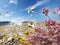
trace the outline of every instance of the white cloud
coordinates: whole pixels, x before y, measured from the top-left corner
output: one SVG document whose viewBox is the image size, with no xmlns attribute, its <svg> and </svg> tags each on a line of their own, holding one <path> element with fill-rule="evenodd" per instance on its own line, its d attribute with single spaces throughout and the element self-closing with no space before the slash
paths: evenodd
<svg viewBox="0 0 60 45">
<path fill-rule="evenodd" d="M 31 6 L 30 5 L 27 9 L 26 7 L 26 10 L 30 9 L 34 9 L 39 6 L 44 4 L 49 1 L 45 0 L 42 0 L 44 1 L 39 1 L 35 4 Z"/>
<path fill-rule="evenodd" d="M 13 4 L 17 4 L 17 0 L 9 0 L 10 5 L 12 3 Z"/>
<path fill-rule="evenodd" d="M 17 17 L 19 18 L 15 18 L 10 22 L 14 22 L 16 24 L 21 25 L 23 21 L 24 22 L 26 20 L 28 20 L 23 17 Z"/>
</svg>

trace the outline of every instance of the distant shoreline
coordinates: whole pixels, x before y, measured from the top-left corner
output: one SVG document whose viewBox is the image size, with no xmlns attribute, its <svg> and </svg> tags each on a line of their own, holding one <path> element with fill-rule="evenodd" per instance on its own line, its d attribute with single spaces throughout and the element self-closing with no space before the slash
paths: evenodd
<svg viewBox="0 0 60 45">
<path fill-rule="evenodd" d="M 8 21 L 2 21 L 4 22 L 0 22 L 0 26 L 8 25 L 10 22 Z"/>
</svg>

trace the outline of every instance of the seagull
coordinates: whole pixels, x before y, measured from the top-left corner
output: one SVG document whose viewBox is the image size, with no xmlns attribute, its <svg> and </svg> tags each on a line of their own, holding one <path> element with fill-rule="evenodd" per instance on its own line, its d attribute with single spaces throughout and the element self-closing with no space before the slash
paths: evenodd
<svg viewBox="0 0 60 45">
<path fill-rule="evenodd" d="M 28 13 L 31 14 L 34 12 L 34 9 L 30 9 L 32 8 L 28 9 Z"/>
</svg>

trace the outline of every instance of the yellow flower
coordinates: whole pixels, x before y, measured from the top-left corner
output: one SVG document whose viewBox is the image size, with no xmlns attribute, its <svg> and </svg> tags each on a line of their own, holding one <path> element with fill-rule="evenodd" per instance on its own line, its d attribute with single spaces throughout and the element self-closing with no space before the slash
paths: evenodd
<svg viewBox="0 0 60 45">
<path fill-rule="evenodd" d="M 34 32 L 37 32 L 37 29 L 34 29 Z"/>
<path fill-rule="evenodd" d="M 24 45 L 28 45 L 27 41 L 26 43 L 25 41 Z"/>
<path fill-rule="evenodd" d="M 21 43 L 25 41 L 25 38 L 24 37 L 20 37 L 18 41 L 20 42 L 18 43 Z"/>
<path fill-rule="evenodd" d="M 24 45 L 30 45 L 30 43 L 26 41 L 25 40 Z"/>
<path fill-rule="evenodd" d="M 29 31 L 25 31 L 24 34 L 28 36 L 29 36 Z"/>
</svg>

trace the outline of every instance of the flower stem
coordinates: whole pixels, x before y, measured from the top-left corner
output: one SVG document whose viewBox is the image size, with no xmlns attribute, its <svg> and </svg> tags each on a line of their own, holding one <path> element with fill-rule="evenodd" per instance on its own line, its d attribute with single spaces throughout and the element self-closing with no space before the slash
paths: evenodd
<svg viewBox="0 0 60 45">
<path fill-rule="evenodd" d="M 51 19 L 49 18 L 51 17 L 47 16 L 49 20 Z"/>
</svg>

